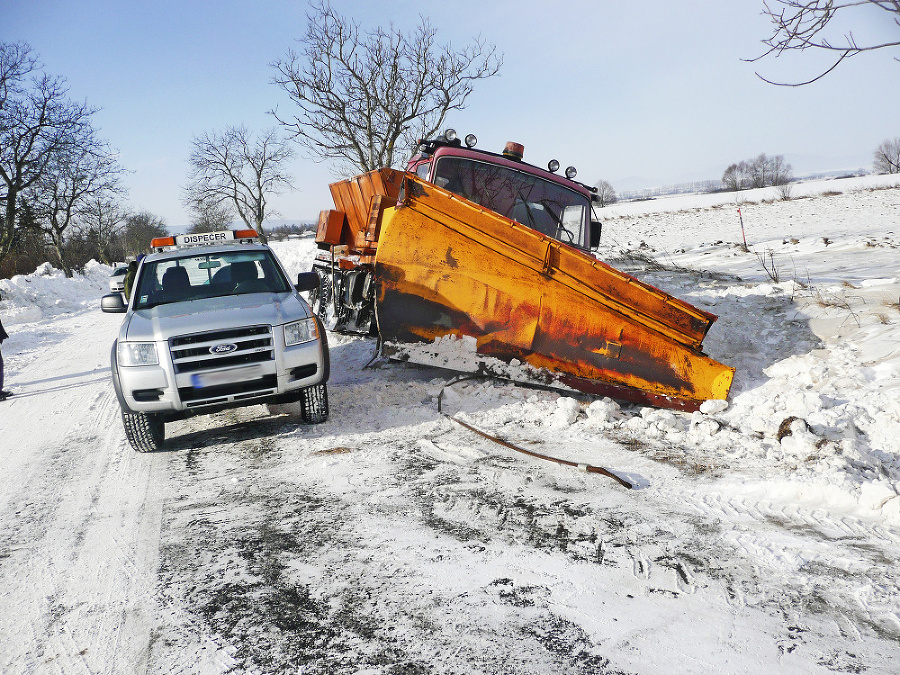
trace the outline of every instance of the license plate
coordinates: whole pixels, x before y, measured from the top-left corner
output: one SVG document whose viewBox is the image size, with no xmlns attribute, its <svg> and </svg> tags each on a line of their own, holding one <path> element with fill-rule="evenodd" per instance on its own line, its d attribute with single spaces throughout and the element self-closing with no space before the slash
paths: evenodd
<svg viewBox="0 0 900 675">
<path fill-rule="evenodd" d="M 258 364 L 254 364 L 230 369 L 205 373 L 196 373 L 192 375 L 191 380 L 192 386 L 196 389 L 212 386 L 247 381 L 263 377 L 263 367 Z"/>
</svg>

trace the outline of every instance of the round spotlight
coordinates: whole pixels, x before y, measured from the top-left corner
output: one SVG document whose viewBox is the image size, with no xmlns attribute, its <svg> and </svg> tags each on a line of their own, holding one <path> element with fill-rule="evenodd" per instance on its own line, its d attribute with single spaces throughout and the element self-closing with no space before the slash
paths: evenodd
<svg viewBox="0 0 900 675">
<path fill-rule="evenodd" d="M 560 165 L 558 161 L 554 159 L 553 159 L 548 162 L 548 170 L 552 173 L 554 173 L 559 170 Z"/>
<path fill-rule="evenodd" d="M 468 134 L 465 138 L 465 143 L 468 148 L 472 148 L 476 146 L 477 142 L 477 137 L 473 134 Z"/>
<path fill-rule="evenodd" d="M 457 133 L 453 128 L 448 128 L 444 133 L 444 138 L 449 142 L 454 142 L 457 138 Z"/>
<path fill-rule="evenodd" d="M 570 166 L 565 169 L 565 174 L 568 179 L 574 179 L 577 174 L 577 170 L 574 166 Z"/>
</svg>

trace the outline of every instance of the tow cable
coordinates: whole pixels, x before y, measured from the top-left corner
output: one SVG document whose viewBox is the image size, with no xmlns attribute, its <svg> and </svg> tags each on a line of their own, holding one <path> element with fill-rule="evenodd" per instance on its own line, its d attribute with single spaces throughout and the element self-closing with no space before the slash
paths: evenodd
<svg viewBox="0 0 900 675">
<path fill-rule="evenodd" d="M 600 474 L 611 478 L 627 489 L 633 489 L 634 485 L 612 472 L 602 467 L 586 464 L 542 454 L 522 448 L 478 429 L 455 417 L 443 412 L 441 403 L 444 392 L 447 388 L 463 381 L 475 379 L 485 379 L 484 375 L 476 375 L 459 378 L 450 382 L 443 387 L 437 398 L 438 410 L 439 414 L 472 432 L 482 437 L 505 447 L 532 457 L 557 463 L 563 465 L 573 467 L 585 472 Z"/>
</svg>

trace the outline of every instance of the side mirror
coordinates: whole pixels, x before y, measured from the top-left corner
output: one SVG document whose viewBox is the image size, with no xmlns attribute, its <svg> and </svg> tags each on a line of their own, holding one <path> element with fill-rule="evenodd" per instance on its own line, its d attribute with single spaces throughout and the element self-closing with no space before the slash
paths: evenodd
<svg viewBox="0 0 900 675">
<path fill-rule="evenodd" d="M 298 274 L 296 289 L 301 292 L 314 290 L 318 288 L 320 284 L 320 278 L 317 272 L 304 272 Z"/>
<path fill-rule="evenodd" d="M 127 309 L 122 293 L 114 293 L 102 296 L 101 301 L 101 310 L 106 313 L 125 313 Z"/>
<path fill-rule="evenodd" d="M 595 249 L 599 247 L 602 229 L 602 224 L 600 221 L 592 220 L 590 224 L 590 248 Z"/>
</svg>

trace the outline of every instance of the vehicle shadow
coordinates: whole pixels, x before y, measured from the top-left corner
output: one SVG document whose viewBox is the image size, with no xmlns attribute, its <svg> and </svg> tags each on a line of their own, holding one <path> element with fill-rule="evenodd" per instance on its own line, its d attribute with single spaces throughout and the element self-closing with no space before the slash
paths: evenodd
<svg viewBox="0 0 900 675">
<path fill-rule="evenodd" d="M 444 390 L 465 374 L 440 368 L 378 358 L 373 360 L 377 341 L 372 338 L 351 338 L 329 335 L 333 342 L 331 349 L 331 371 L 328 387 L 330 415 L 326 423 L 309 425 L 300 422 L 299 403 L 282 406 L 257 405 L 187 418 L 166 424 L 166 440 L 158 452 L 177 452 L 247 441 L 271 439 L 274 445 L 278 437 L 291 436 L 311 440 L 336 436 L 363 435 L 441 421 L 446 413 L 492 409 L 510 402 L 504 394 L 518 385 L 479 378 L 461 383 L 462 390 L 455 388 L 444 401 L 444 411 L 439 410 L 439 398 Z M 490 392 L 484 400 L 467 401 L 465 391 L 480 387 L 481 393 Z M 557 394 L 543 392 L 550 399 Z"/>
<path fill-rule="evenodd" d="M 105 367 L 92 370 L 24 382 L 16 380 L 10 383 L 10 388 L 14 387 L 16 398 L 21 399 L 46 394 L 52 394 L 64 391 L 110 381 L 110 367 Z"/>
<path fill-rule="evenodd" d="M 246 410 L 245 414 L 259 413 L 257 417 L 232 421 L 196 430 L 178 431 L 185 426 L 184 422 L 167 424 L 167 436 L 165 442 L 156 452 L 176 452 L 202 449 L 244 441 L 272 439 L 293 431 L 297 426 L 297 422 L 291 422 L 288 416 L 270 416 L 263 406 L 254 406 L 252 412 Z M 176 429 L 175 434 L 170 436 L 172 429 Z"/>
</svg>

